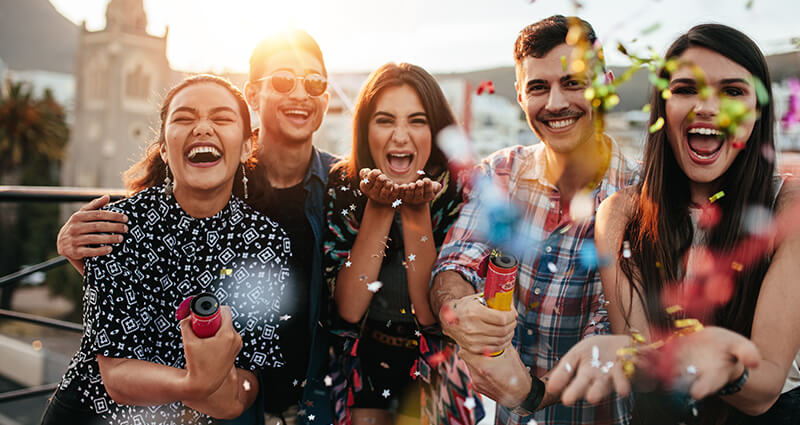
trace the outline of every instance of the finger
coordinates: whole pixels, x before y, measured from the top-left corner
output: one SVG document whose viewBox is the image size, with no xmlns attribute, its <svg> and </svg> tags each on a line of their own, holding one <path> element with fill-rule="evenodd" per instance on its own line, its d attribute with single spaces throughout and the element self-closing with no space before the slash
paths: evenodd
<svg viewBox="0 0 800 425">
<path fill-rule="evenodd" d="M 615 392 L 621 396 L 621 397 L 625 397 L 629 395 L 631 391 L 631 385 L 629 379 L 625 375 L 625 373 L 621 366 L 622 365 L 615 365 L 611 370 L 611 378 L 613 382 Z"/>
<path fill-rule="evenodd" d="M 65 257 L 79 259 L 95 257 L 106 255 L 112 252 L 113 248 L 110 246 L 104 246 L 102 247 L 94 248 L 90 248 L 82 247 L 78 248 L 74 251 L 74 255 L 65 255 Z"/>
<path fill-rule="evenodd" d="M 233 329 L 232 314 L 231 310 L 229 306 L 224 305 L 220 307 L 221 328 L 235 332 Z"/>
<path fill-rule="evenodd" d="M 370 170 L 367 168 L 363 168 L 359 170 L 359 178 L 362 180 L 368 175 Z"/>
<path fill-rule="evenodd" d="M 426 197 L 425 199 L 426 189 L 426 184 L 422 181 L 417 181 L 413 186 L 413 194 L 415 201 L 419 202 L 420 201 L 427 199 Z"/>
<path fill-rule="evenodd" d="M 86 222 L 75 224 L 68 234 L 74 235 L 82 235 L 96 233 L 127 233 L 128 226 L 124 224 L 101 221 L 92 221 L 90 222 Z"/>
<path fill-rule="evenodd" d="M 574 369 L 573 365 L 577 364 L 576 358 L 570 355 L 566 355 L 561 360 L 553 371 L 551 372 L 547 387 L 549 392 L 556 394 L 560 394 L 571 381 L 576 371 Z"/>
<path fill-rule="evenodd" d="M 389 182 L 387 178 L 381 182 L 381 186 L 379 194 L 380 199 L 386 200 L 391 202 L 395 200 L 394 191 L 394 185 Z"/>
<path fill-rule="evenodd" d="M 88 203 L 81 207 L 79 211 L 84 211 L 95 210 L 100 208 L 104 206 L 109 202 L 110 198 L 108 194 L 102 196 L 94 199 Z"/>
<path fill-rule="evenodd" d="M 76 237 L 73 242 L 76 247 L 86 247 L 90 245 L 105 245 L 119 243 L 123 241 L 123 236 L 119 234 L 93 234 L 86 234 Z"/>
<path fill-rule="evenodd" d="M 595 377 L 592 381 L 586 392 L 585 397 L 586 401 L 592 404 L 598 404 L 610 394 L 613 388 L 613 384 L 611 378 L 608 374 L 603 374 Z"/>
<path fill-rule="evenodd" d="M 593 379 L 593 373 L 588 370 L 589 366 L 584 364 L 576 366 L 576 374 L 564 391 L 563 391 L 561 399 L 563 404 L 568 405 L 572 405 L 585 396 L 587 390 L 591 384 Z"/>
<path fill-rule="evenodd" d="M 124 214 L 118 212 L 103 210 L 94 210 L 90 211 L 80 211 L 74 214 L 75 219 L 82 222 L 102 221 L 109 222 L 116 222 L 125 223 L 128 221 L 128 217 Z"/>
<path fill-rule="evenodd" d="M 191 318 L 192 317 L 188 316 L 179 322 L 182 338 L 184 342 L 184 346 L 190 340 L 198 339 L 194 332 L 191 326 Z"/>
</svg>

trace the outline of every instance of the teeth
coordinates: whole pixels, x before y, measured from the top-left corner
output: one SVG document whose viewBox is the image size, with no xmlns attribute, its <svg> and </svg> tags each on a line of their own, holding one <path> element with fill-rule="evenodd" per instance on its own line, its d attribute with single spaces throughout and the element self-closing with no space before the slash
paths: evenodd
<svg viewBox="0 0 800 425">
<path fill-rule="evenodd" d="M 575 117 L 570 119 L 561 120 L 555 121 L 550 121 L 548 122 L 548 126 L 552 128 L 556 128 L 556 129 L 565 127 L 575 122 L 576 121 Z"/>
<path fill-rule="evenodd" d="M 706 136 L 722 136 L 723 134 L 719 130 L 711 128 L 697 127 L 699 128 L 692 128 L 688 130 L 688 134 L 698 134 Z"/>
<path fill-rule="evenodd" d="M 198 146 L 191 149 L 188 155 L 188 159 L 193 159 L 197 155 L 203 153 L 210 153 L 217 157 L 222 156 L 219 150 L 212 146 Z"/>
<path fill-rule="evenodd" d="M 290 115 L 295 115 L 300 116 L 304 118 L 306 118 L 310 115 L 307 111 L 296 109 L 292 109 L 284 111 L 285 114 Z"/>
<path fill-rule="evenodd" d="M 403 158 L 410 157 L 413 155 L 411 154 L 389 154 L 389 156 L 399 158 Z"/>
</svg>

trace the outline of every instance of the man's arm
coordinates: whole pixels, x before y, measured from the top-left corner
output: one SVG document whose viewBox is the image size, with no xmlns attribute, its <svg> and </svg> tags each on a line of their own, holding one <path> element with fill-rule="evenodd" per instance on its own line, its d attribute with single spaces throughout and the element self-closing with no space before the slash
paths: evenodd
<svg viewBox="0 0 800 425">
<path fill-rule="evenodd" d="M 60 230 L 57 239 L 57 252 L 67 258 L 70 263 L 82 275 L 84 271 L 84 258 L 106 255 L 112 251 L 110 244 L 122 242 L 123 238 L 121 234 L 127 232 L 128 228 L 127 224 L 128 218 L 124 214 L 99 209 L 108 203 L 110 199 L 109 195 L 105 195 L 93 200 L 72 215 Z"/>
</svg>

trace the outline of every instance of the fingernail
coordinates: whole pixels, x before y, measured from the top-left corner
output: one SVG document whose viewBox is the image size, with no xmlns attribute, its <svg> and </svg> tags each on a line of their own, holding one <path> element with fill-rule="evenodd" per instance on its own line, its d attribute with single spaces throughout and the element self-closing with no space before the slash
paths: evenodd
<svg viewBox="0 0 800 425">
<path fill-rule="evenodd" d="M 118 235 L 117 238 L 117 242 L 122 242 L 123 238 L 121 235 Z"/>
<path fill-rule="evenodd" d="M 128 221 L 128 217 L 127 215 L 123 215 L 123 221 L 127 222 Z"/>
<path fill-rule="evenodd" d="M 123 226 L 123 231 L 126 232 L 128 231 L 128 226 L 126 225 Z"/>
</svg>

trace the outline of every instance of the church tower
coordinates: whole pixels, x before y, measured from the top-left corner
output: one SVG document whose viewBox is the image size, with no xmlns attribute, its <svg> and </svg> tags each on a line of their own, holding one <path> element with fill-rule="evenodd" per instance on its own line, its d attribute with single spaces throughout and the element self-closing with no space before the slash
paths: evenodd
<svg viewBox="0 0 800 425">
<path fill-rule="evenodd" d="M 142 157 L 145 147 L 157 134 L 160 102 L 170 84 L 171 73 L 166 56 L 166 34 L 161 38 L 146 33 L 147 19 L 142 0 L 111 0 L 106 9 L 106 29 L 89 33 L 84 24 L 79 36 L 75 74 L 76 84 L 74 121 L 63 167 L 62 186 L 123 188 L 121 175 L 130 165 Z"/>
</svg>

